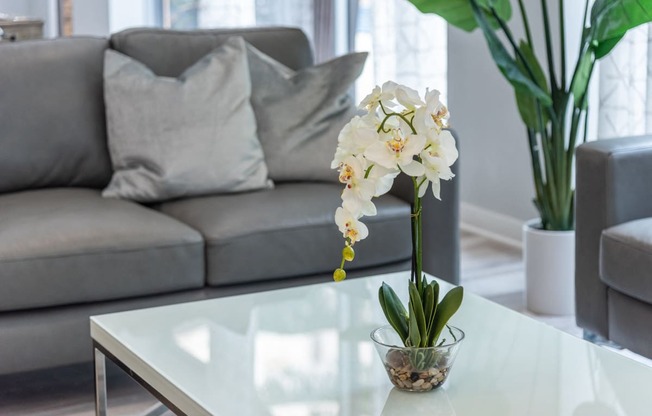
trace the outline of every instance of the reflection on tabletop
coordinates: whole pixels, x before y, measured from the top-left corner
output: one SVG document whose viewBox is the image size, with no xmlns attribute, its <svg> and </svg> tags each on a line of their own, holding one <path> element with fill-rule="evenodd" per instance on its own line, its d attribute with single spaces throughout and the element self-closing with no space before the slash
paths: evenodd
<svg viewBox="0 0 652 416">
<path fill-rule="evenodd" d="M 381 414 L 381 416 L 403 416 L 412 414 L 416 415 L 421 414 L 432 416 L 456 416 L 456 412 L 452 406 L 445 388 L 441 388 L 434 391 L 423 393 L 403 392 L 393 387 L 390 391 Z"/>
</svg>

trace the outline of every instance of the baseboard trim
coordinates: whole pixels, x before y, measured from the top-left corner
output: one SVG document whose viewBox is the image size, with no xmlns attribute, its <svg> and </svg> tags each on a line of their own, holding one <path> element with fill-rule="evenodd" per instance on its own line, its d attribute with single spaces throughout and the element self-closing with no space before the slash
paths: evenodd
<svg viewBox="0 0 652 416">
<path fill-rule="evenodd" d="M 461 202 L 460 207 L 460 229 L 478 234 L 493 240 L 518 248 L 522 248 L 522 231 L 523 221 L 518 219 L 491 211 L 465 202 Z"/>
</svg>

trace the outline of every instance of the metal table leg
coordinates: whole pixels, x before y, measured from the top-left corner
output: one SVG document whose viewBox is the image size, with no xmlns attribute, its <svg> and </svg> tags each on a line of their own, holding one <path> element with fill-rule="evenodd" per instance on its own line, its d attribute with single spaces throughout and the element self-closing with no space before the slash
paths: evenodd
<svg viewBox="0 0 652 416">
<path fill-rule="evenodd" d="M 94 357 L 95 379 L 95 402 L 96 416 L 107 416 L 107 397 L 106 374 L 106 358 L 104 354 L 96 348 L 94 348 Z"/>
</svg>

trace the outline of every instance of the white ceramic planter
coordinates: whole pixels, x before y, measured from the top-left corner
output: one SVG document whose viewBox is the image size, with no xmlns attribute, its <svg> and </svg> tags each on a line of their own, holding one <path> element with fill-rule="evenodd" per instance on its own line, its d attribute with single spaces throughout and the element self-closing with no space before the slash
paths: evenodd
<svg viewBox="0 0 652 416">
<path fill-rule="evenodd" d="M 525 268 L 526 286 L 525 296 L 527 309 L 538 314 L 555 315 L 571 315 L 575 313 L 575 280 L 574 276 L 575 258 L 575 231 L 549 231 L 538 228 L 541 220 L 535 219 L 525 223 L 523 227 L 523 255 Z"/>
</svg>

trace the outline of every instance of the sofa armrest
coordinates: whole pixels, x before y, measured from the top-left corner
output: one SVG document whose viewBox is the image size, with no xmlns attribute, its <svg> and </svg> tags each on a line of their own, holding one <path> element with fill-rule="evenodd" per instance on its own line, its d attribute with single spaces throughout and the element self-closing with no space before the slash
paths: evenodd
<svg viewBox="0 0 652 416">
<path fill-rule="evenodd" d="M 441 182 L 441 201 L 437 200 L 429 189 L 422 199 L 423 247 L 423 271 L 432 275 L 454 284 L 459 284 L 460 277 L 459 194 L 459 160 L 453 165 L 452 169 L 456 176 L 453 180 Z M 393 187 L 390 193 L 409 203 L 413 203 L 414 197 L 413 183 L 407 175 L 399 175 L 396 179 Z M 452 131 L 457 142 L 458 136 Z"/>
<path fill-rule="evenodd" d="M 576 202 L 576 265 L 575 276 L 576 298 L 576 321 L 579 326 L 609 339 L 607 304 L 607 286 L 602 283 L 599 272 L 600 240 L 603 229 L 629 221 L 652 216 L 652 194 L 650 186 L 652 179 L 652 136 L 642 136 L 598 141 L 582 145 L 577 149 Z"/>
</svg>

